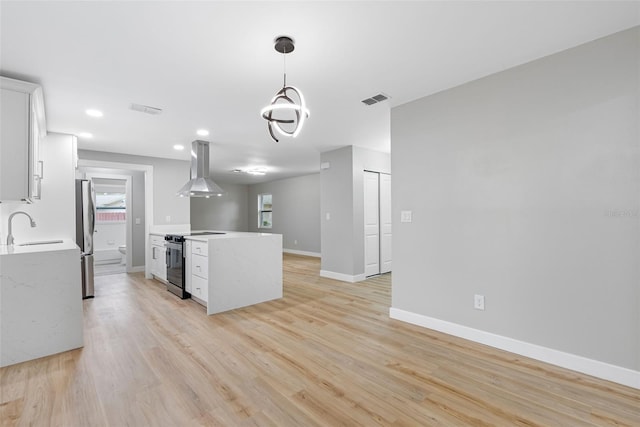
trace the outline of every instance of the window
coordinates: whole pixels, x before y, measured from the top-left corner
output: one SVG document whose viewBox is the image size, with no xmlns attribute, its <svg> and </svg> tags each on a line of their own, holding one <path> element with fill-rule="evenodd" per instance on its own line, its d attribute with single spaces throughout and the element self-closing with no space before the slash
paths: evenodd
<svg viewBox="0 0 640 427">
<path fill-rule="evenodd" d="M 96 193 L 96 222 L 122 222 L 126 221 L 126 194 L 119 192 L 103 192 L 99 193 Z"/>
<path fill-rule="evenodd" d="M 259 194 L 258 197 L 258 209 L 259 213 L 258 218 L 258 228 L 272 228 L 272 194 Z"/>
</svg>

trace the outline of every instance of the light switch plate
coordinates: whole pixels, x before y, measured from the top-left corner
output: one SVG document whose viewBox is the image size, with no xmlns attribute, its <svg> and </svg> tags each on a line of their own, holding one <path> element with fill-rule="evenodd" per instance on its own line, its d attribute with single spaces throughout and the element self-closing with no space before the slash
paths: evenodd
<svg viewBox="0 0 640 427">
<path fill-rule="evenodd" d="M 411 223 L 412 221 L 412 211 L 401 211 L 401 223 Z"/>
</svg>

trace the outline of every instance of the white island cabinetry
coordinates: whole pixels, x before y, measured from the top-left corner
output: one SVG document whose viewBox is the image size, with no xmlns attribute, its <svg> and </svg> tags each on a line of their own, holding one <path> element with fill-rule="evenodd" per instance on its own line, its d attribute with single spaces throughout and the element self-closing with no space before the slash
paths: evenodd
<svg viewBox="0 0 640 427">
<path fill-rule="evenodd" d="M 190 262 L 191 282 L 191 295 L 201 301 L 206 305 L 208 301 L 208 290 L 209 286 L 208 281 L 209 261 L 208 256 L 208 242 L 192 241 L 191 244 L 191 258 Z"/>
<path fill-rule="evenodd" d="M 207 314 L 214 314 L 275 299 L 282 298 L 282 236 L 277 234 L 229 232 L 225 234 L 186 237 L 191 246 L 187 253 L 187 284 L 193 299 L 207 307 Z"/>
</svg>

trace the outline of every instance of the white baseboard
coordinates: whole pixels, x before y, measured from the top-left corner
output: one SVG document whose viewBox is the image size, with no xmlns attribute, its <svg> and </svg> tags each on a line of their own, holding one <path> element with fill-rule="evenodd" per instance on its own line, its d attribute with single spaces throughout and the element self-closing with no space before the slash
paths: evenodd
<svg viewBox="0 0 640 427">
<path fill-rule="evenodd" d="M 403 310 L 391 307 L 389 313 L 391 318 L 438 331 L 524 356 L 544 362 L 638 389 L 640 389 L 640 372 L 599 361 L 521 341 L 480 330 Z"/>
<path fill-rule="evenodd" d="M 284 248 L 283 247 L 283 252 L 298 255 L 314 257 L 319 258 L 321 257 L 321 254 L 316 252 L 303 251 Z"/>
<path fill-rule="evenodd" d="M 358 282 L 366 279 L 366 276 L 364 274 L 354 275 L 350 275 L 329 271 L 324 270 L 320 270 L 320 276 L 323 277 L 337 280 L 352 283 Z"/>
<path fill-rule="evenodd" d="M 128 270 L 127 273 L 134 273 L 141 272 L 145 272 L 145 266 L 135 266 Z"/>
</svg>

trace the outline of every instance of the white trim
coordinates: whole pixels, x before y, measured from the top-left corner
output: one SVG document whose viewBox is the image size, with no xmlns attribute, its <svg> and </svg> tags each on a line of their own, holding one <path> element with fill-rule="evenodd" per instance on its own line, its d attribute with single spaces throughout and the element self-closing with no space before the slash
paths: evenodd
<svg viewBox="0 0 640 427">
<path fill-rule="evenodd" d="M 320 258 L 322 254 L 315 252 L 303 251 L 284 248 L 283 247 L 283 252 L 298 255 L 308 256 L 313 257 Z"/>
<path fill-rule="evenodd" d="M 145 267 L 144 265 L 142 266 L 138 266 L 132 267 L 126 272 L 129 273 L 134 273 L 143 272 L 145 271 Z"/>
<path fill-rule="evenodd" d="M 461 325 L 391 307 L 389 311 L 390 318 L 431 329 L 507 351 L 575 371 L 638 389 L 640 389 L 640 372 L 599 361 L 533 344 Z"/>
<path fill-rule="evenodd" d="M 329 271 L 324 270 L 320 270 L 320 276 L 323 277 L 341 281 L 352 283 L 358 282 L 366 279 L 366 276 L 364 274 L 354 275 L 350 275 Z"/>
</svg>

